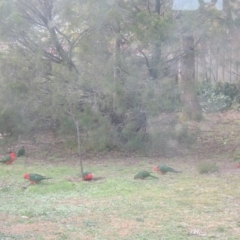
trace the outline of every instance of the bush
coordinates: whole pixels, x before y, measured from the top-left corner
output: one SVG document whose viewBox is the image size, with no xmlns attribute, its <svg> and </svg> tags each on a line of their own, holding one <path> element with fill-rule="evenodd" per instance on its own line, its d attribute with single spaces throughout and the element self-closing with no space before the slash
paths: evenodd
<svg viewBox="0 0 240 240">
<path fill-rule="evenodd" d="M 198 93 L 200 101 L 200 104 L 202 108 L 205 112 L 216 112 L 230 109 L 233 105 L 238 100 L 240 95 L 240 91 L 238 85 L 234 83 L 226 83 L 218 82 L 218 83 L 214 85 L 206 82 L 202 82 L 201 84 L 200 82 L 198 89 Z"/>
<path fill-rule="evenodd" d="M 2 110 L 0 113 L 0 132 L 3 136 L 3 134 L 12 135 L 17 135 L 23 132 L 24 132 L 24 127 L 23 120 L 20 115 L 19 116 L 16 112 L 8 110 Z"/>
<path fill-rule="evenodd" d="M 153 119 L 149 121 L 149 126 L 148 130 L 149 134 L 149 140 L 147 144 L 147 150 L 148 154 L 153 155 L 157 155 L 159 154 L 171 157 L 178 155 L 180 150 L 181 151 L 195 143 L 197 137 L 198 131 L 189 131 L 189 127 L 185 124 L 179 121 L 178 117 L 176 115 L 172 115 L 166 117 L 162 119 Z"/>
</svg>

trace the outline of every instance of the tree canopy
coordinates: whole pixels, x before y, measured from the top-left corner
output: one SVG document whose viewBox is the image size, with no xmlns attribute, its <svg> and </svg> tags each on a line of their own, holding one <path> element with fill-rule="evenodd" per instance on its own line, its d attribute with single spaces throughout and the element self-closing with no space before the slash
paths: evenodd
<svg viewBox="0 0 240 240">
<path fill-rule="evenodd" d="M 85 138 L 90 149 L 123 148 L 135 149 L 152 140 L 148 130 L 149 121 L 163 112 L 183 111 L 189 119 L 196 119 L 196 114 L 188 114 L 194 111 L 201 112 L 196 89 L 197 82 L 238 81 L 239 73 L 239 55 L 238 38 L 239 18 L 238 14 L 239 4 L 232 0 L 225 4 L 223 11 L 217 10 L 214 4 L 203 4 L 201 0 L 197 11 L 176 11 L 172 9 L 173 1 L 167 0 L 102 0 L 68 0 L 2 0 L 0 6 L 0 23 L 1 43 L 0 48 L 1 90 L 1 101 L 5 103 L 0 108 L 0 133 L 18 134 L 45 129 L 49 129 L 62 133 L 72 134 L 76 131 L 74 121 L 78 123 L 81 136 Z M 193 72 L 188 74 L 189 69 Z"/>
</svg>

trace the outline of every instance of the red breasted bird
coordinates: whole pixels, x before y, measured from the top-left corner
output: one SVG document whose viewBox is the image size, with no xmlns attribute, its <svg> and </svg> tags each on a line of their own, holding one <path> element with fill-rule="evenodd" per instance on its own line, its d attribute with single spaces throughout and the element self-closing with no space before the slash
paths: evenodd
<svg viewBox="0 0 240 240">
<path fill-rule="evenodd" d="M 66 179 L 71 182 L 79 182 L 83 180 L 84 181 L 96 181 L 101 180 L 106 178 L 104 177 L 94 177 L 94 175 L 90 172 L 84 172 L 82 177 L 81 178 L 75 177 L 67 177 Z"/>
<path fill-rule="evenodd" d="M 32 185 L 33 184 L 36 184 L 43 180 L 47 179 L 51 179 L 50 177 L 46 177 L 39 174 L 33 173 L 27 173 L 24 175 L 24 179 L 26 179 L 30 181 Z"/>
<path fill-rule="evenodd" d="M 83 175 L 82 179 L 85 181 L 89 181 L 93 180 L 93 174 L 90 172 L 84 172 Z"/>
<path fill-rule="evenodd" d="M 166 165 L 161 165 L 159 166 L 155 166 L 154 169 L 155 171 L 160 172 L 163 174 L 165 174 L 169 172 L 176 173 L 181 173 L 181 171 L 178 171 Z"/>
<path fill-rule="evenodd" d="M 14 152 L 10 152 L 9 154 L 10 155 L 4 158 L 5 159 L 0 160 L 0 162 L 5 164 L 9 164 L 13 163 L 14 159 L 15 161 L 16 155 Z"/>
<path fill-rule="evenodd" d="M 239 168 L 240 168 L 240 156 L 238 155 L 236 156 L 235 156 L 233 161 L 236 161 L 236 167 Z"/>
<path fill-rule="evenodd" d="M 144 179 L 148 177 L 150 177 L 158 179 L 158 177 L 152 176 L 150 172 L 143 170 L 145 171 L 141 171 L 137 173 L 134 177 L 134 179 Z"/>
<path fill-rule="evenodd" d="M 239 168 L 240 168 L 240 159 L 235 160 L 236 162 L 236 167 Z"/>
</svg>

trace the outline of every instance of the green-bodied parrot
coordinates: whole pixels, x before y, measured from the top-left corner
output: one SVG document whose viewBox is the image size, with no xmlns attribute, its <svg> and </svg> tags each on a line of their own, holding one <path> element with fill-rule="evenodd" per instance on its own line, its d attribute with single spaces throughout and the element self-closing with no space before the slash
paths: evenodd
<svg viewBox="0 0 240 240">
<path fill-rule="evenodd" d="M 159 166 L 155 166 L 154 169 L 155 171 L 160 172 L 163 174 L 165 174 L 169 172 L 176 173 L 181 173 L 181 171 L 178 171 L 166 165 L 161 165 Z"/>
<path fill-rule="evenodd" d="M 7 156 L 1 160 L 0 161 L 0 162 L 5 164 L 9 164 L 13 163 L 14 159 L 15 161 L 16 154 L 14 152 L 10 152 L 9 155 L 10 156 Z"/>
<path fill-rule="evenodd" d="M 51 179 L 50 177 L 46 177 L 39 174 L 33 173 L 27 173 L 24 175 L 24 179 L 26 179 L 30 181 L 32 185 L 33 184 L 36 184 L 43 180 L 47 179 Z"/>
<path fill-rule="evenodd" d="M 158 177 L 152 176 L 150 172 L 146 171 L 141 171 L 137 173 L 134 177 L 134 179 L 146 179 L 144 178 L 150 177 L 158 179 Z"/>
<path fill-rule="evenodd" d="M 18 157 L 25 155 L 25 149 L 23 145 L 21 149 L 20 148 L 17 154 L 17 158 Z"/>
</svg>

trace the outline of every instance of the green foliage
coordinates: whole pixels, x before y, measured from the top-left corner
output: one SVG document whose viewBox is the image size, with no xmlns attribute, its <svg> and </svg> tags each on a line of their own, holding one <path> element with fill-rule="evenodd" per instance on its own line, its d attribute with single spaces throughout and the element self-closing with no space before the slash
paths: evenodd
<svg viewBox="0 0 240 240">
<path fill-rule="evenodd" d="M 59 118 L 59 125 L 58 132 L 60 135 L 71 134 L 75 134 L 76 130 L 76 127 L 72 119 L 66 116 L 62 116 L 64 117 Z"/>
<path fill-rule="evenodd" d="M 183 148 L 188 147 L 195 143 L 198 135 L 197 131 L 193 132 L 193 131 L 190 132 L 187 125 L 181 123 L 177 118 L 167 117 L 161 121 L 155 121 L 153 120 L 149 122 L 149 141 L 146 145 L 148 146 L 147 149 L 148 154 L 161 154 L 173 157 L 178 154 L 178 150 Z"/>
<path fill-rule="evenodd" d="M 6 109 L 8 110 L 4 110 L 0 111 L 0 132 L 2 135 L 7 134 L 13 135 L 17 135 L 24 132 L 25 128 L 22 117 L 16 112 L 13 111 L 15 110 Z"/>
<path fill-rule="evenodd" d="M 213 85 L 209 83 L 205 82 L 204 82 L 199 85 L 198 90 L 199 95 L 200 99 L 200 103 L 204 111 L 209 112 L 216 112 L 230 109 L 232 106 L 237 104 L 239 100 L 240 92 L 238 84 L 232 83 L 228 83 L 217 82 L 219 83 Z"/>
<path fill-rule="evenodd" d="M 216 96 L 217 95 L 223 94 L 224 96 L 228 96 L 232 101 L 236 96 L 236 95 L 240 93 L 238 85 L 234 83 L 224 82 L 225 83 L 221 82 L 218 82 L 215 86 L 214 88 Z"/>
<path fill-rule="evenodd" d="M 76 150 L 76 143 L 71 136 L 76 137 L 76 122 L 79 126 L 82 150 L 107 151 L 118 148 L 131 150 L 146 149 L 151 144 L 156 147 L 161 140 L 164 146 L 164 140 L 181 142 L 188 139 L 189 135 L 186 129 L 176 133 L 160 132 L 163 140 L 154 135 L 150 136 L 147 124 L 149 119 L 163 112 L 180 111 L 181 104 L 179 87 L 173 79 L 176 75 L 179 49 L 179 40 L 176 29 L 177 23 L 167 3 L 161 3 L 160 14 L 156 12 L 154 0 L 147 3 L 141 0 L 137 1 L 77 1 L 71 0 L 67 2 L 59 1 L 44 2 L 23 0 L 19 1 L 10 1 L 3 0 L 0 6 L 0 10 L 3 14 L 0 18 L 1 41 L 8 39 L 9 49 L 1 53 L 0 65 L 1 77 L 0 100 L 5 103 L 4 111 L 0 112 L 0 131 L 11 131 L 15 134 L 41 130 L 53 130 L 66 139 L 66 146 Z M 50 21 L 48 16 L 58 16 Z M 174 75 L 168 72 L 174 71 Z M 150 73 L 154 70 L 155 74 Z"/>
<path fill-rule="evenodd" d="M 171 79 L 166 79 L 160 82 L 161 83 L 149 82 L 148 84 L 142 93 L 141 97 L 148 112 L 149 112 L 151 116 L 157 115 L 162 112 L 176 112 L 180 110 L 181 108 L 180 90 L 178 85 Z"/>
<path fill-rule="evenodd" d="M 146 144 L 148 141 L 148 134 L 145 132 L 136 132 L 135 127 L 136 127 L 134 123 L 133 122 L 129 122 L 125 127 L 121 133 L 120 138 L 121 143 L 120 146 L 125 149 L 129 151 L 135 151 L 141 149 L 143 150 L 146 146 Z"/>
<path fill-rule="evenodd" d="M 83 146 L 85 150 L 92 150 L 95 152 L 107 152 L 116 148 L 116 146 L 113 141 L 112 134 L 113 136 L 113 132 L 112 130 L 113 128 L 108 120 L 103 118 L 101 119 L 100 117 L 100 121 L 97 126 L 91 128 L 91 130 L 87 131 L 87 135 L 85 141 L 85 143 L 83 143 Z"/>
<path fill-rule="evenodd" d="M 197 168 L 198 168 L 198 172 L 201 174 L 207 174 L 211 173 L 216 172 L 218 171 L 218 167 L 216 163 L 208 162 L 203 162 L 199 164 Z"/>
</svg>

